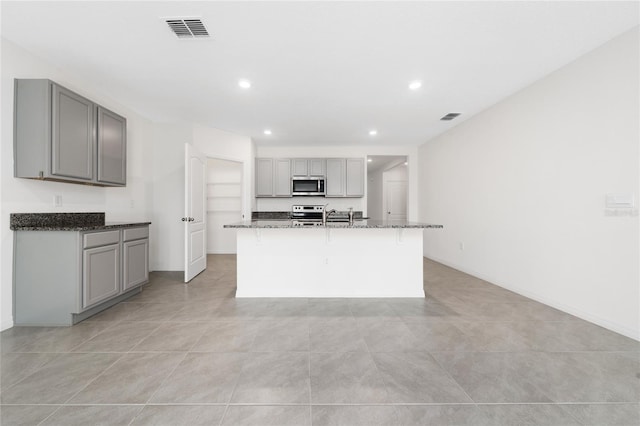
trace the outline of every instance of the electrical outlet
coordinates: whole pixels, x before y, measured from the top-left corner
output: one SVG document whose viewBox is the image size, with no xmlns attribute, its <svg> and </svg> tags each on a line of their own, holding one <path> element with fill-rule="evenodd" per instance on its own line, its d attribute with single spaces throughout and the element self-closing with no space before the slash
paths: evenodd
<svg viewBox="0 0 640 426">
<path fill-rule="evenodd" d="M 53 199 L 54 207 L 61 207 L 62 205 L 62 195 L 54 195 L 54 201 Z"/>
<path fill-rule="evenodd" d="M 459 242 L 459 249 L 460 251 L 464 251 L 465 249 L 465 243 L 463 242 Z"/>
</svg>

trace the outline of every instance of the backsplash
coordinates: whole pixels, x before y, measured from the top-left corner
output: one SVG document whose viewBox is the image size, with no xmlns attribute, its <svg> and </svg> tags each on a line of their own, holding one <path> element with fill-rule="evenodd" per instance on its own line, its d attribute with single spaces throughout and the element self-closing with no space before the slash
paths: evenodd
<svg viewBox="0 0 640 426">
<path fill-rule="evenodd" d="M 309 197 L 293 197 L 289 198 L 257 198 L 255 210 L 263 212 L 280 212 L 285 211 L 290 212 L 293 205 L 324 205 L 328 204 L 328 208 L 343 211 L 348 211 L 350 207 L 355 211 L 364 211 L 366 208 L 365 198 L 343 198 Z"/>
</svg>

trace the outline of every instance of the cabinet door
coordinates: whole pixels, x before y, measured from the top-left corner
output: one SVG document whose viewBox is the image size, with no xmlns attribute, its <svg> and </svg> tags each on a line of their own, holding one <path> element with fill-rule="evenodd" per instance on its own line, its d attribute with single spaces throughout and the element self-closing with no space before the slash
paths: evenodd
<svg viewBox="0 0 640 426">
<path fill-rule="evenodd" d="M 288 159 L 275 159 L 274 162 L 275 171 L 274 178 L 274 195 L 277 197 L 292 197 L 291 178 L 291 161 Z"/>
<path fill-rule="evenodd" d="M 326 176 L 325 187 L 326 197 L 343 197 L 345 194 L 345 159 L 326 159 Z"/>
<path fill-rule="evenodd" d="M 346 159 L 346 197 L 364 197 L 364 159 L 360 158 L 352 158 L 350 159 Z"/>
<path fill-rule="evenodd" d="M 320 177 L 326 176 L 325 175 L 325 160 L 323 159 L 309 159 L 308 164 L 309 172 L 309 176 Z"/>
<path fill-rule="evenodd" d="M 91 306 L 106 300 L 120 293 L 120 244 L 110 245 L 83 250 L 83 280 L 82 284 L 83 294 L 83 308 L 87 308 Z"/>
<path fill-rule="evenodd" d="M 93 180 L 93 161 L 95 140 L 94 103 L 60 86 L 52 84 L 52 114 L 51 165 L 52 175 L 67 177 L 89 181 Z"/>
<path fill-rule="evenodd" d="M 143 239 L 123 243 L 123 291 L 126 291 L 137 286 L 148 282 L 148 239 Z"/>
<path fill-rule="evenodd" d="M 126 119 L 102 107 L 98 106 L 97 111 L 97 178 L 98 182 L 108 183 L 113 184 L 126 185 Z"/>
<path fill-rule="evenodd" d="M 273 177 L 274 173 L 273 164 L 273 159 L 269 158 L 256 158 L 256 197 L 273 197 Z"/>
<path fill-rule="evenodd" d="M 293 159 L 292 162 L 292 176 L 300 176 L 304 177 L 308 176 L 309 172 L 308 171 L 308 163 L 307 159 Z"/>
</svg>

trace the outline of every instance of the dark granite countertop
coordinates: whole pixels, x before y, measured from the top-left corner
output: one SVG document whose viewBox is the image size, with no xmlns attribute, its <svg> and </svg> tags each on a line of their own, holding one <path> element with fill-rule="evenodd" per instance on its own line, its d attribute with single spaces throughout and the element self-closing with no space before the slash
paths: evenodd
<svg viewBox="0 0 640 426">
<path fill-rule="evenodd" d="M 150 225 L 152 222 L 105 222 L 105 213 L 12 213 L 10 216 L 10 229 L 16 231 L 89 231 L 137 227 Z"/>
<path fill-rule="evenodd" d="M 286 220 L 258 220 L 246 221 L 229 224 L 224 225 L 224 228 L 275 228 L 279 229 L 290 228 L 308 229 L 321 228 L 349 228 L 364 229 L 397 228 L 407 229 L 408 228 L 420 229 L 433 228 L 443 228 L 443 225 L 419 223 L 415 222 L 410 222 L 402 220 L 394 221 L 388 221 L 367 219 L 365 220 L 355 220 L 352 226 L 347 222 L 329 222 L 325 225 L 319 226 L 295 226 L 292 221 Z"/>
</svg>

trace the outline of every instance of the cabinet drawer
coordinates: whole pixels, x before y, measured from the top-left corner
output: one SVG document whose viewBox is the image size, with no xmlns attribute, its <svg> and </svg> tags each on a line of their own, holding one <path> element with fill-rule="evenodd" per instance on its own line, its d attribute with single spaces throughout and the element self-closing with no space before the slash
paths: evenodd
<svg viewBox="0 0 640 426">
<path fill-rule="evenodd" d="M 124 234 L 123 241 L 128 241 L 145 238 L 148 238 L 149 234 L 149 230 L 148 227 L 142 227 L 138 228 L 124 229 Z"/>
<path fill-rule="evenodd" d="M 90 233 L 84 234 L 83 241 L 83 248 L 88 248 L 101 246 L 110 244 L 114 244 L 119 243 L 120 239 L 120 230 L 113 230 L 115 231 L 110 231 Z"/>
</svg>

